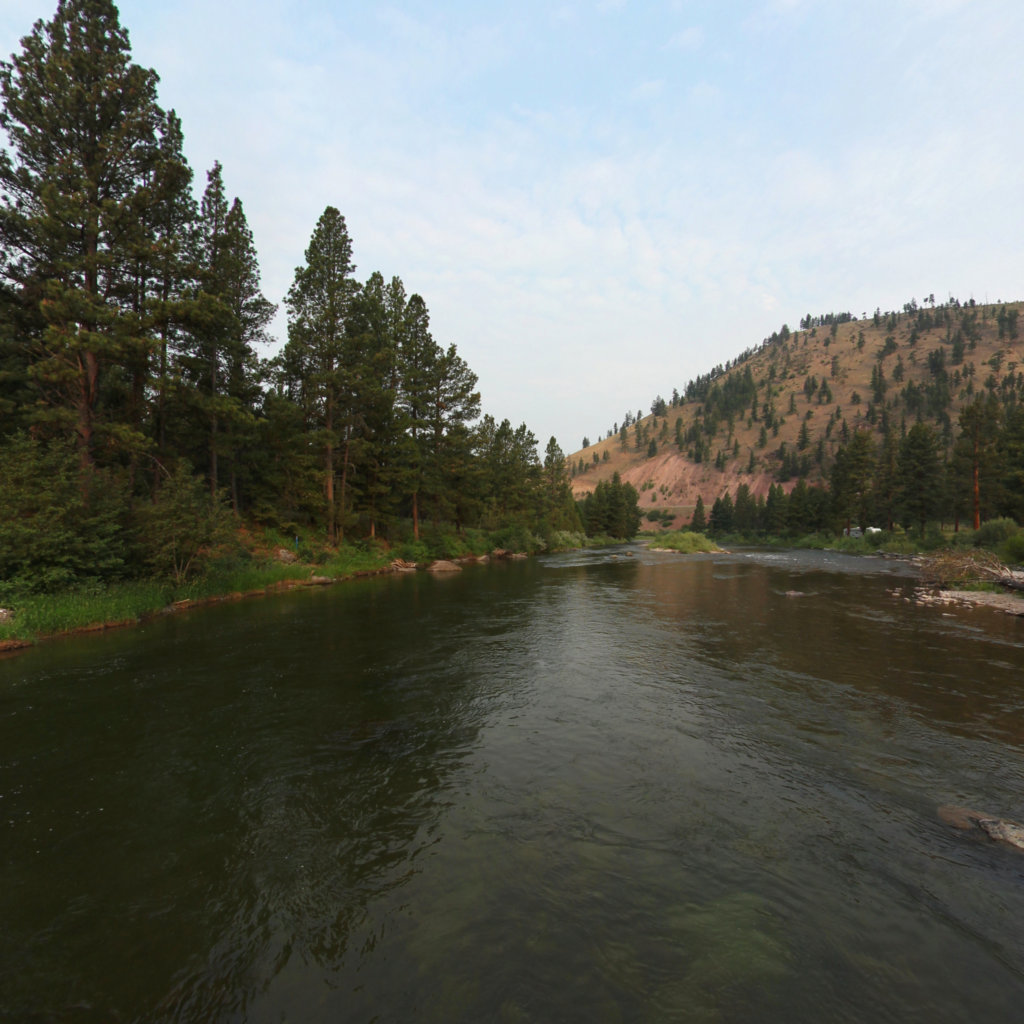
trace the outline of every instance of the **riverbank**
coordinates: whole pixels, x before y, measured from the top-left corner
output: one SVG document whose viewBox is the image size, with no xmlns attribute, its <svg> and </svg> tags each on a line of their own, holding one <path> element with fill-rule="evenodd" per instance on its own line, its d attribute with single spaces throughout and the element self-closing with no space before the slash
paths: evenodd
<svg viewBox="0 0 1024 1024">
<path fill-rule="evenodd" d="M 295 589 L 326 586 L 393 571 L 388 565 L 358 570 L 339 576 L 317 575 L 315 566 L 293 564 L 288 571 L 303 574 L 282 576 L 278 567 L 269 566 L 255 574 L 275 577 L 260 585 L 249 579 L 249 587 L 232 586 L 186 596 L 177 596 L 179 590 L 157 581 L 116 584 L 99 593 L 74 592 L 56 595 L 32 595 L 21 599 L 13 609 L 3 609 L 0 621 L 0 655 L 22 650 L 41 642 L 89 633 L 134 626 L 161 616 L 220 603 L 274 595 Z M 210 581 L 201 581 L 189 589 L 208 591 Z"/>
<path fill-rule="evenodd" d="M 235 558 L 212 564 L 207 574 L 180 586 L 166 580 L 125 581 L 100 586 L 84 587 L 54 594 L 22 594 L 6 600 L 0 610 L 0 656 L 17 652 L 43 642 L 82 634 L 131 627 L 165 615 L 226 602 L 270 596 L 297 589 L 329 586 L 384 574 L 424 571 L 442 563 L 442 556 L 425 545 L 402 547 L 402 558 L 382 545 L 345 546 L 314 562 L 302 560 L 288 548 L 261 549 L 261 558 L 250 558 L 240 563 Z M 476 552 L 463 552 L 443 559 L 444 566 L 458 568 L 465 564 L 493 559 L 525 558 L 528 554 L 499 547 Z M 586 540 L 572 535 L 564 540 Z"/>
</svg>

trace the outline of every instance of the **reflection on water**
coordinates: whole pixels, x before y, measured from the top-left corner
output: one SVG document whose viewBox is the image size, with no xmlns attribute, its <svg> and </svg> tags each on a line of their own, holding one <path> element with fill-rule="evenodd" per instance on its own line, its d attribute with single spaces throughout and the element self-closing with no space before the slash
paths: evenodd
<svg viewBox="0 0 1024 1024">
<path fill-rule="evenodd" d="M 625 548 L 470 569 L 456 578 L 402 577 L 209 609 L 128 632 L 45 646 L 0 664 L 0 803 L 5 883 L 0 896 L 0 1019 L 193 1021 L 618 1020 L 772 1021 L 1008 1019 L 1024 993 L 1024 856 L 942 825 L 934 809 L 952 802 L 1024 819 L 1021 717 L 1024 637 L 1020 621 L 981 611 L 949 615 L 901 602 L 891 591 L 912 586 L 904 564 L 825 553 L 757 553 L 686 557 Z"/>
</svg>

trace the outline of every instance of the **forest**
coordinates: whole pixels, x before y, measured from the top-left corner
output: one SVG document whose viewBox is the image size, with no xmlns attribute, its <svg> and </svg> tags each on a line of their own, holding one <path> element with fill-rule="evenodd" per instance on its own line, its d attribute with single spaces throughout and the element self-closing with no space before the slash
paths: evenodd
<svg viewBox="0 0 1024 1024">
<path fill-rule="evenodd" d="M 799 539 L 801 543 L 869 529 L 876 543 L 914 545 L 998 542 L 1006 558 L 1024 563 L 1024 377 L 1019 326 L 1020 303 L 937 302 L 934 295 L 887 312 L 805 315 L 797 333 L 785 326 L 735 358 L 651 403 L 649 416 L 631 410 L 596 443 L 569 457 L 575 492 L 582 496 L 616 472 L 637 487 L 646 520 L 656 528 L 685 527 L 722 537 Z"/>
<path fill-rule="evenodd" d="M 312 230 L 305 257 L 286 296 L 287 340 L 274 356 L 268 330 L 278 305 L 262 291 L 256 249 L 241 198 L 231 197 L 219 162 L 206 172 L 201 194 L 184 153 L 184 129 L 174 111 L 158 105 L 156 72 L 133 63 L 128 33 L 110 0 L 62 0 L 52 20 L 37 22 L 17 53 L 0 65 L 0 124 L 8 141 L 0 159 L 0 576 L 4 592 L 48 591 L 88 582 L 156 575 L 185 580 L 230 533 L 253 528 L 298 546 L 311 536 L 332 547 L 351 542 L 389 548 L 485 530 L 528 545 L 583 531 L 562 454 L 552 437 L 541 460 L 531 430 L 482 414 L 476 376 L 456 349 L 432 337 L 427 303 L 397 276 L 355 277 L 354 246 L 341 211 L 329 205 Z"/>
</svg>

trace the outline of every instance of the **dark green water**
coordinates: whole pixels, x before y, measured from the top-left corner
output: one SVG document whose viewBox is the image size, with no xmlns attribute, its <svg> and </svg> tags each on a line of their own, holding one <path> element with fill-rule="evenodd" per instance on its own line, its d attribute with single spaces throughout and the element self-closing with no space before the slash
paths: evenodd
<svg viewBox="0 0 1024 1024">
<path fill-rule="evenodd" d="M 0 663 L 0 1013 L 2 1021 L 641 1021 L 1016 1021 L 1024 995 L 1024 854 L 954 831 L 936 819 L 936 806 L 953 802 L 1024 820 L 1024 621 L 982 611 L 944 614 L 897 601 L 887 591 L 913 585 L 897 563 L 804 553 L 686 558 L 641 552 L 578 554 L 468 570 L 455 578 L 393 577 L 198 611 L 131 630 L 46 645 Z"/>
</svg>

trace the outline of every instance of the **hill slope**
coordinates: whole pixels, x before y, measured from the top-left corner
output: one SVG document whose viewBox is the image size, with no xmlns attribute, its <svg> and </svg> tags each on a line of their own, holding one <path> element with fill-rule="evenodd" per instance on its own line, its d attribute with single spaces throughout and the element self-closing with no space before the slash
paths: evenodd
<svg viewBox="0 0 1024 1024">
<path fill-rule="evenodd" d="M 796 333 L 785 327 L 760 344 L 685 386 L 669 400 L 655 399 L 648 414 L 631 413 L 609 430 L 609 436 L 568 456 L 574 492 L 580 498 L 617 471 L 641 493 L 641 510 L 670 513 L 678 526 L 688 521 L 699 493 L 708 508 L 715 498 L 745 482 L 757 497 L 778 481 L 789 490 L 802 475 L 812 484 L 827 477 L 838 447 L 857 430 L 869 430 L 881 437 L 888 426 L 899 431 L 920 419 L 935 425 L 948 452 L 955 437 L 960 409 L 980 392 L 991 390 L 1006 402 L 1024 401 L 1024 346 L 1017 326 L 1021 303 L 981 306 L 951 301 L 943 306 L 906 304 L 904 309 L 857 320 L 846 314 L 805 317 Z"/>
</svg>

